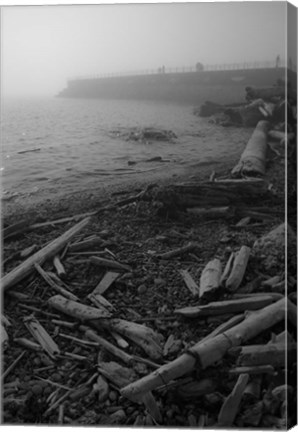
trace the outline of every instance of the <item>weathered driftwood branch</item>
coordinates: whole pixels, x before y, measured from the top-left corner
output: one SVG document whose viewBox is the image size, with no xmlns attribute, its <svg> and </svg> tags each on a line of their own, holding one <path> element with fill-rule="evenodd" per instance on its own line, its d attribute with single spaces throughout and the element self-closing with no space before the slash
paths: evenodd
<svg viewBox="0 0 298 432">
<path fill-rule="evenodd" d="M 231 347 L 240 345 L 241 343 L 250 339 L 256 336 L 263 331 L 271 327 L 285 318 L 285 313 L 286 305 L 285 298 L 277 302 L 249 315 L 245 320 L 222 334 L 202 343 L 199 343 L 190 349 L 190 353 L 185 353 L 175 360 L 163 366 L 152 373 L 129 385 L 121 390 L 123 396 L 130 398 L 154 389 L 159 386 L 163 385 L 185 374 L 193 369 L 197 365 L 197 359 L 200 359 L 200 367 L 204 369 L 220 360 Z"/>
<path fill-rule="evenodd" d="M 100 237 L 96 236 L 95 237 L 69 245 L 68 251 L 71 252 L 76 252 L 81 251 L 92 250 L 93 247 L 101 246 L 104 242 Z"/>
<path fill-rule="evenodd" d="M 93 330 L 89 329 L 85 329 L 85 334 L 86 338 L 96 342 L 101 346 L 103 346 L 105 349 L 116 357 L 121 359 L 124 363 L 129 364 L 133 363 L 133 357 L 120 349 L 109 342 L 100 336 L 96 334 Z M 86 328 L 83 326 L 79 327 L 83 330 Z"/>
<path fill-rule="evenodd" d="M 247 144 L 245 149 L 241 156 L 239 163 L 233 168 L 232 172 L 232 176 L 239 177 L 243 175 L 251 176 L 258 175 L 264 176 L 266 168 L 267 138 L 267 133 L 269 125 L 268 121 L 260 121 L 257 125 L 250 139 Z"/>
<path fill-rule="evenodd" d="M 64 288 L 56 284 L 47 273 L 47 272 L 42 269 L 38 264 L 35 264 L 35 267 L 38 272 L 41 276 L 54 290 L 58 292 L 65 297 L 71 300 L 77 301 L 78 299 L 78 297 L 68 291 Z"/>
<path fill-rule="evenodd" d="M 78 302 L 67 299 L 60 295 L 57 295 L 52 297 L 48 300 L 48 304 L 55 309 L 63 313 L 73 317 L 82 321 L 98 320 L 98 319 L 111 316 L 111 314 L 108 310 L 103 307 L 101 309 L 88 306 L 82 304 Z"/>
<path fill-rule="evenodd" d="M 96 265 L 103 267 L 114 268 L 119 270 L 131 272 L 131 267 L 127 265 L 114 261 L 102 258 L 95 256 L 91 256 L 90 259 L 91 262 Z"/>
<path fill-rule="evenodd" d="M 181 270 L 179 271 L 187 287 L 194 297 L 195 296 L 199 294 L 199 288 L 198 286 L 191 276 L 187 270 Z"/>
<path fill-rule="evenodd" d="M 192 250 L 196 248 L 198 244 L 191 242 L 186 245 L 186 246 L 161 254 L 155 255 L 159 258 L 164 259 L 170 259 L 175 256 L 183 254 Z"/>
<path fill-rule="evenodd" d="M 202 306 L 192 306 L 174 310 L 176 314 L 182 315 L 186 317 L 191 318 L 203 317 L 213 315 L 221 315 L 225 314 L 243 312 L 243 311 L 260 309 L 272 303 L 274 299 L 269 295 L 251 297 L 233 300 L 228 300 L 217 302 L 212 302 L 206 305 Z"/>
<path fill-rule="evenodd" d="M 238 287 L 239 287 L 241 283 L 246 270 L 247 265 L 250 253 L 250 248 L 246 246 L 242 246 L 238 252 L 236 254 L 233 262 L 233 266 L 230 274 L 225 284 L 226 288 L 230 291 L 236 291 Z"/>
<path fill-rule="evenodd" d="M 59 237 L 55 239 L 50 243 L 30 257 L 28 259 L 2 278 L 2 289 L 5 290 L 10 288 L 30 274 L 34 269 L 34 265 L 37 264 L 41 265 L 49 258 L 55 256 L 76 234 L 86 227 L 90 220 L 90 218 L 88 217 L 74 226 Z"/>
<path fill-rule="evenodd" d="M 222 270 L 222 266 L 220 260 L 216 258 L 208 262 L 202 272 L 200 279 L 200 290 L 199 294 L 201 299 L 208 293 L 213 292 L 219 288 L 220 284 L 221 274 Z"/>
</svg>

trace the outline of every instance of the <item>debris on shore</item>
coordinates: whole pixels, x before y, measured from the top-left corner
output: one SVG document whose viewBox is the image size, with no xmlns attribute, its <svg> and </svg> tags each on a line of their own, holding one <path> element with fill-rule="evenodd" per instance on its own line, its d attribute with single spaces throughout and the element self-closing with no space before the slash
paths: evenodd
<svg viewBox="0 0 298 432">
<path fill-rule="evenodd" d="M 110 132 L 110 136 L 116 138 L 121 138 L 127 141 L 133 141 L 145 143 L 150 143 L 156 141 L 174 142 L 177 137 L 173 131 L 150 127 L 144 128 L 123 128 L 114 130 Z"/>
<path fill-rule="evenodd" d="M 290 221 L 284 221 L 284 140 L 280 138 L 274 153 L 271 148 L 272 132 L 282 131 L 282 127 L 263 119 L 258 123 L 236 168 L 222 175 L 212 174 L 209 180 L 174 183 L 167 187 L 151 184 L 143 190 L 119 200 L 115 198 L 94 210 L 40 222 L 21 218 L 3 230 L 4 254 L 2 286 L 4 295 L 1 335 L 3 354 L 2 388 L 3 422 L 12 424 L 115 425 L 162 427 L 171 426 L 205 428 L 226 427 L 286 429 L 296 422 L 296 335 L 297 329 L 296 238 L 293 209 L 289 209 Z M 288 250 L 285 256 L 284 234 L 288 235 Z M 296 175 L 290 163 L 288 175 Z M 262 143 L 262 161 L 258 154 Z M 296 135 L 295 129 L 289 124 L 289 128 Z"/>
</svg>

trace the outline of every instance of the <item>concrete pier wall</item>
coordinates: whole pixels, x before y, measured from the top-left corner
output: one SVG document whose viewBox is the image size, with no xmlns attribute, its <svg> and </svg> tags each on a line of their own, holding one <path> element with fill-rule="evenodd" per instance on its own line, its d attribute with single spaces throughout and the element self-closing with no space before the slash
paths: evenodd
<svg viewBox="0 0 298 432">
<path fill-rule="evenodd" d="M 171 73 L 145 75 L 73 80 L 68 82 L 68 87 L 59 94 L 60 97 L 85 98 L 120 99 L 150 100 L 176 102 L 183 103 L 198 104 L 206 100 L 210 100 L 220 103 L 228 103 L 244 101 L 245 97 L 245 86 L 270 86 L 276 84 L 278 79 L 285 79 L 286 70 L 283 68 L 269 68 L 267 69 L 255 69 L 220 71 Z M 296 88 L 297 74 L 288 70 L 288 81 Z"/>
</svg>

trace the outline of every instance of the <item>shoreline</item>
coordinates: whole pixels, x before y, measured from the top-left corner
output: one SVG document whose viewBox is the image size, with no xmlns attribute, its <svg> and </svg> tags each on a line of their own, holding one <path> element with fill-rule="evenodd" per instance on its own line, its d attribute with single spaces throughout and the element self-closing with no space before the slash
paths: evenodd
<svg viewBox="0 0 298 432">
<path fill-rule="evenodd" d="M 208 179 L 213 171 L 216 171 L 217 175 L 224 175 L 228 174 L 238 159 L 238 155 L 228 160 L 198 163 L 187 167 L 184 166 L 180 168 L 176 167 L 168 171 L 148 172 L 141 179 L 139 174 L 137 179 L 130 179 L 115 180 L 94 188 L 78 190 L 68 193 L 61 191 L 54 193 L 47 193 L 47 196 L 41 196 L 35 195 L 31 197 L 18 198 L 16 202 L 2 202 L 2 219 L 4 223 L 9 220 L 9 224 L 15 223 L 24 218 L 29 217 L 35 221 L 43 221 L 48 220 L 54 217 L 66 217 L 98 208 L 109 200 L 111 200 L 114 196 L 127 194 L 144 189 L 148 184 L 157 183 L 162 187 L 170 184 L 174 182 L 184 181 L 192 179 L 200 181 Z"/>
</svg>

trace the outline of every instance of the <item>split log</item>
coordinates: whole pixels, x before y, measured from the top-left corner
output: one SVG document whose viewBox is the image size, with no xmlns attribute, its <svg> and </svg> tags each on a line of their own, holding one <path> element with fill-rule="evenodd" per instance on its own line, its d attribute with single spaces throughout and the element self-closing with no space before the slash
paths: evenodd
<svg viewBox="0 0 298 432">
<path fill-rule="evenodd" d="M 64 278 L 66 277 L 66 272 L 64 267 L 60 260 L 59 256 L 57 255 L 56 255 L 53 260 L 53 264 L 56 270 L 59 277 Z"/>
<path fill-rule="evenodd" d="M 195 296 L 199 294 L 199 288 L 198 286 L 191 276 L 187 270 L 181 270 L 179 271 L 187 287 L 194 297 Z"/>
<path fill-rule="evenodd" d="M 224 285 L 231 271 L 232 265 L 234 261 L 235 257 L 235 253 L 233 252 L 232 252 L 227 262 L 223 273 L 220 280 L 220 285 Z"/>
<path fill-rule="evenodd" d="M 38 272 L 43 278 L 54 290 L 58 292 L 65 297 L 71 300 L 76 301 L 78 300 L 78 297 L 66 290 L 65 288 L 61 287 L 55 283 L 47 273 L 37 264 L 34 265 Z"/>
<path fill-rule="evenodd" d="M 185 246 L 168 252 L 161 254 L 157 254 L 156 256 L 161 259 L 171 259 L 171 258 L 188 252 L 196 248 L 198 244 L 191 242 Z"/>
<path fill-rule="evenodd" d="M 52 297 L 48 300 L 48 304 L 55 309 L 81 321 L 97 320 L 104 317 L 110 317 L 111 313 L 102 306 L 101 309 L 88 306 L 72 300 L 67 299 L 60 295 L 57 295 Z"/>
<path fill-rule="evenodd" d="M 235 213 L 235 209 L 232 207 L 227 206 L 229 207 L 222 207 L 204 208 L 200 207 L 188 208 L 185 210 L 189 213 L 194 214 L 203 218 L 215 219 L 220 218 L 230 218 L 234 217 Z"/>
<path fill-rule="evenodd" d="M 250 139 L 247 144 L 245 149 L 241 156 L 239 163 L 234 167 L 231 173 L 233 177 L 240 177 L 241 175 L 250 176 L 259 175 L 264 176 L 266 168 L 267 137 L 267 133 L 269 125 L 268 121 L 260 121 L 257 125 Z"/>
<path fill-rule="evenodd" d="M 188 318 L 195 318 L 208 316 L 213 315 L 219 315 L 231 313 L 236 313 L 245 311 L 250 310 L 255 310 L 260 309 L 272 303 L 274 301 L 270 295 L 263 295 L 265 296 L 250 297 L 242 299 L 219 301 L 221 302 L 212 302 L 206 305 L 202 306 L 194 306 L 177 309 L 174 312 L 180 315 L 184 316 Z"/>
<path fill-rule="evenodd" d="M 91 262 L 96 265 L 103 267 L 114 268 L 119 270 L 131 272 L 131 270 L 132 270 L 130 266 L 123 264 L 120 263 L 115 261 L 109 260 L 95 256 L 91 256 L 90 259 Z"/>
<path fill-rule="evenodd" d="M 243 321 L 229 330 L 203 343 L 199 343 L 190 349 L 190 353 L 185 353 L 175 360 L 163 366 L 152 373 L 129 385 L 121 390 L 123 396 L 130 398 L 154 389 L 159 386 L 166 384 L 172 380 L 184 375 L 198 365 L 197 359 L 199 359 L 200 368 L 204 369 L 219 361 L 231 347 L 236 346 L 256 336 L 263 331 L 268 329 L 284 319 L 285 315 L 286 303 L 284 298 L 277 302 L 247 316 Z"/>
<path fill-rule="evenodd" d="M 220 281 L 221 277 L 222 267 L 221 263 L 219 259 L 214 259 L 209 261 L 203 270 L 200 279 L 199 297 L 202 298 L 208 294 L 212 293 L 218 289 L 220 285 Z"/>
<path fill-rule="evenodd" d="M 91 294 L 96 297 L 98 293 L 99 295 L 103 294 L 114 282 L 120 275 L 118 272 L 110 272 L 110 271 L 106 273 L 103 278 L 100 282 L 92 292 Z"/>
<path fill-rule="evenodd" d="M 296 342 L 287 346 L 282 342 L 280 343 L 271 343 L 264 345 L 257 345 L 245 346 L 241 347 L 241 351 L 237 360 L 237 365 L 242 366 L 268 365 L 272 365 L 274 367 L 285 367 L 286 357 L 290 363 L 296 358 L 297 349 Z"/>
<path fill-rule="evenodd" d="M 231 426 L 233 425 L 236 416 L 238 411 L 243 394 L 249 379 L 249 374 L 241 374 L 238 379 L 231 394 L 226 398 L 223 404 L 219 413 L 218 420 L 218 426 L 222 427 Z"/>
<path fill-rule="evenodd" d="M 233 263 L 233 266 L 230 274 L 225 284 L 226 288 L 230 291 L 236 291 L 238 287 L 239 287 L 241 283 L 246 270 L 247 265 L 250 253 L 250 248 L 246 246 L 242 246 L 235 256 Z"/>
<path fill-rule="evenodd" d="M 76 234 L 86 227 L 90 220 L 90 217 L 88 217 L 67 231 L 59 237 L 31 256 L 28 259 L 2 278 L 2 289 L 4 290 L 8 289 L 12 287 L 18 282 L 22 280 L 31 273 L 35 269 L 34 265 L 37 264 L 41 265 L 49 258 L 55 256 Z"/>
<path fill-rule="evenodd" d="M 58 354 L 60 354 L 60 350 L 58 346 L 51 337 L 36 319 L 31 316 L 24 318 L 24 324 L 31 334 L 48 354 L 51 358 L 55 359 Z"/>
</svg>

